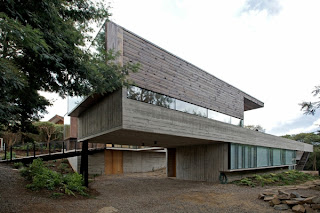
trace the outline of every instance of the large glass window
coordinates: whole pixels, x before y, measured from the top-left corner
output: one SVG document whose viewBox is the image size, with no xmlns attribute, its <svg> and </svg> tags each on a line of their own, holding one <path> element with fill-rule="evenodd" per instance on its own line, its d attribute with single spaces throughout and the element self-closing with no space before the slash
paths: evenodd
<svg viewBox="0 0 320 213">
<path fill-rule="evenodd" d="M 231 123 L 231 116 L 226 115 L 212 110 L 208 110 L 208 118 L 209 118 L 223 122 L 227 123 Z"/>
<path fill-rule="evenodd" d="M 231 143 L 230 146 L 230 154 L 229 158 L 230 162 L 230 169 L 254 168 L 263 167 L 274 166 L 287 165 L 291 165 L 295 164 L 295 150 L 285 150 L 281 149 L 271 148 L 256 146 L 251 146 L 239 144 L 235 144 Z"/>
<path fill-rule="evenodd" d="M 274 149 L 272 150 L 273 152 L 273 166 L 276 166 L 281 165 L 281 150 L 279 149 Z"/>
<path fill-rule="evenodd" d="M 243 126 L 243 120 L 238 118 L 237 118 L 202 107 L 183 101 L 164 95 L 148 90 L 144 89 L 134 86 L 129 86 L 127 92 L 127 98 L 147 103 L 167 108 L 174 109 L 179 111 L 204 117 L 235 125 L 239 126 Z"/>
</svg>

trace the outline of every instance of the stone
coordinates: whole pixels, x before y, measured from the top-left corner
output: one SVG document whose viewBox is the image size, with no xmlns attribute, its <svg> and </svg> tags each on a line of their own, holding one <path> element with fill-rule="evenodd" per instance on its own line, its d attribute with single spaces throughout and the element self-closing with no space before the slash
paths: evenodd
<svg viewBox="0 0 320 213">
<path fill-rule="evenodd" d="M 303 213 L 305 212 L 305 209 L 303 205 L 296 205 L 292 207 L 292 211 L 294 212 Z"/>
<path fill-rule="evenodd" d="M 276 197 L 278 197 L 278 199 L 282 200 L 286 200 L 290 199 L 290 195 L 288 194 L 280 194 Z"/>
<path fill-rule="evenodd" d="M 273 196 L 265 196 L 264 199 L 264 201 L 270 201 L 275 197 Z"/>
<path fill-rule="evenodd" d="M 313 203 L 312 199 L 316 197 L 308 197 L 304 199 L 304 203 L 308 204 L 312 204 Z"/>
<path fill-rule="evenodd" d="M 312 209 L 316 210 L 320 209 L 320 204 L 311 204 Z"/>
<path fill-rule="evenodd" d="M 258 199 L 264 199 L 265 195 L 261 193 L 258 195 Z"/>
<path fill-rule="evenodd" d="M 293 200 L 286 200 L 285 203 L 289 205 L 298 205 L 299 203 L 299 201 Z"/>
<path fill-rule="evenodd" d="M 272 208 L 274 205 L 272 201 L 269 201 L 269 204 Z"/>
<path fill-rule="evenodd" d="M 273 205 L 277 205 L 281 204 L 281 202 L 278 198 L 274 198 L 269 202 L 272 202 Z"/>
<path fill-rule="evenodd" d="M 304 206 L 306 211 L 304 212 L 309 213 L 316 213 L 316 211 L 309 206 Z"/>
<path fill-rule="evenodd" d="M 276 194 L 277 194 L 277 192 L 271 191 L 263 191 L 262 193 L 267 196 L 272 196 Z"/>
<path fill-rule="evenodd" d="M 296 192 L 292 192 L 291 194 L 290 192 L 290 198 L 301 198 L 300 194 Z"/>
<path fill-rule="evenodd" d="M 96 213 L 115 213 L 119 211 L 115 208 L 111 206 L 106 207 L 102 208 Z"/>
<path fill-rule="evenodd" d="M 288 210 L 289 208 L 290 207 L 286 204 L 278 204 L 280 205 L 275 205 L 274 208 L 276 210 Z"/>
<path fill-rule="evenodd" d="M 281 195 L 289 195 L 289 193 L 288 193 L 283 190 L 278 190 L 278 194 Z"/>
<path fill-rule="evenodd" d="M 315 197 L 312 199 L 312 203 L 316 204 L 320 204 L 320 197 Z"/>
</svg>

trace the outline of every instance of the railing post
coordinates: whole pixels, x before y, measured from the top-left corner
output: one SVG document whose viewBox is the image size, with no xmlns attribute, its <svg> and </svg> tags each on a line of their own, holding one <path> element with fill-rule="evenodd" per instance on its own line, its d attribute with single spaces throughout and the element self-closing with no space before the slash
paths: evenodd
<svg viewBox="0 0 320 213">
<path fill-rule="evenodd" d="M 63 149 L 63 153 L 64 155 L 64 150 L 65 144 L 63 140 L 62 151 Z"/>
<path fill-rule="evenodd" d="M 88 140 L 86 140 L 82 142 L 81 160 L 81 166 L 80 164 L 81 170 L 82 171 L 80 171 L 83 176 L 84 182 L 84 184 L 87 188 L 88 186 Z"/>
<path fill-rule="evenodd" d="M 75 140 L 74 144 L 75 142 L 75 151 L 76 153 L 77 146 L 77 142 Z"/>
<path fill-rule="evenodd" d="M 11 146 L 10 149 L 10 161 L 12 161 L 12 156 L 13 146 Z"/>
<path fill-rule="evenodd" d="M 49 150 L 49 155 L 51 155 L 51 150 L 50 152 L 51 146 L 50 141 L 49 143 L 49 148 L 48 152 Z"/>
<path fill-rule="evenodd" d="M 27 151 L 26 149 L 27 153 L 27 158 L 29 155 L 29 147 L 27 143 Z"/>
<path fill-rule="evenodd" d="M 33 152 L 35 158 L 36 155 L 36 150 L 35 149 L 36 147 L 34 142 L 33 146 L 33 150 L 34 154 Z"/>
<path fill-rule="evenodd" d="M 7 147 L 5 142 L 4 144 L 5 156 L 4 160 L 7 160 Z"/>
</svg>

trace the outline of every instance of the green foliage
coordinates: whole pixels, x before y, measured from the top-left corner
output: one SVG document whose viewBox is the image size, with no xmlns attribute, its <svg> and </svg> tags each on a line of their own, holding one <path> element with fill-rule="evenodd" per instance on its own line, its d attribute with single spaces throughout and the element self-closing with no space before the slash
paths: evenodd
<svg viewBox="0 0 320 213">
<path fill-rule="evenodd" d="M 295 170 L 288 170 L 290 171 L 275 174 L 273 173 L 266 174 L 262 175 L 255 175 L 252 177 L 247 177 L 242 179 L 238 181 L 234 181 L 233 183 L 240 185 L 250 186 L 253 187 L 257 185 L 263 186 L 268 185 L 292 185 L 302 183 L 311 180 L 319 179 L 318 178 L 309 174 L 306 174 L 302 172 Z"/>
<path fill-rule="evenodd" d="M 314 115 L 316 111 L 316 110 L 320 108 L 320 101 L 311 102 L 307 102 L 305 101 L 301 103 L 300 102 L 301 110 L 304 110 L 305 114 L 309 114 Z M 320 94 L 320 86 L 316 86 L 314 90 L 312 92 L 314 96 L 319 96 Z"/>
<path fill-rule="evenodd" d="M 42 141 L 46 141 L 48 144 L 50 141 L 59 140 L 63 140 L 63 134 L 64 128 L 63 124 L 55 124 L 51 122 L 35 122 L 34 125 L 38 129 L 39 133 L 39 135 Z"/>
<path fill-rule="evenodd" d="M 11 159 L 11 155 L 10 152 L 6 152 L 6 159 L 4 155 L 2 159 L 2 160 L 6 160 L 7 158 L 7 160 Z M 12 152 L 12 159 L 16 158 L 16 153 L 14 152 Z"/>
<path fill-rule="evenodd" d="M 264 132 L 265 132 L 265 130 L 262 126 L 258 125 L 248 125 L 244 126 L 245 128 L 250 129 L 255 131 Z"/>
<path fill-rule="evenodd" d="M 301 134 L 285 135 L 281 137 L 293 140 L 302 142 L 311 144 L 313 142 L 320 142 L 320 135 L 312 133 L 299 133 Z"/>
<path fill-rule="evenodd" d="M 63 97 L 67 95 L 74 96 L 85 96 L 97 93 L 104 93 L 111 92 L 128 83 L 126 77 L 130 71 L 137 71 L 137 65 L 129 63 L 122 66 L 111 61 L 117 57 L 116 53 L 108 52 L 100 48 L 96 54 L 86 50 L 86 42 L 92 42 L 92 37 L 88 34 L 94 30 L 91 26 L 100 25 L 109 17 L 108 8 L 102 1 L 82 0 L 75 1 L 61 0 L 36 0 L 22 1 L 2 0 L 0 5 L 0 120 L 1 125 L 16 129 L 20 129 L 24 132 L 32 126 L 32 122 L 41 119 L 42 113 L 46 113 L 46 107 L 50 105 L 50 101 L 40 95 L 38 91 L 56 92 Z M 101 32 L 100 37 L 103 37 Z"/>
<path fill-rule="evenodd" d="M 63 177 L 64 187 L 65 193 L 69 195 L 71 194 L 74 195 L 73 191 L 74 192 L 77 192 L 82 195 L 85 196 L 89 195 L 85 192 L 87 187 L 83 186 L 83 180 L 82 175 L 81 175 L 77 173 L 73 173 L 71 174 L 67 174 L 67 175 Z"/>
<path fill-rule="evenodd" d="M 80 195 L 87 196 L 86 189 L 83 185 L 83 179 L 81 174 L 75 173 L 64 175 L 57 172 L 53 171 L 46 167 L 41 159 L 36 159 L 28 168 L 24 168 L 20 170 L 21 175 L 31 182 L 26 187 L 32 190 L 39 190 L 43 189 L 60 191 L 64 191 L 65 194 L 70 195 L 75 195 L 75 193 L 79 193 Z"/>
<path fill-rule="evenodd" d="M 21 162 L 18 162 L 14 163 L 13 167 L 14 165 L 14 168 L 19 169 L 23 167 L 25 165 Z"/>
</svg>

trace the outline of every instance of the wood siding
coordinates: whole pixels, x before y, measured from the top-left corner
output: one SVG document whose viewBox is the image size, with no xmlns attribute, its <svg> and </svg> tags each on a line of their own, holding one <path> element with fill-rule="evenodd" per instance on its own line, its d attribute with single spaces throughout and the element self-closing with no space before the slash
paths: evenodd
<svg viewBox="0 0 320 213">
<path fill-rule="evenodd" d="M 78 118 L 79 123 L 78 124 L 78 131 L 79 129 L 78 135 L 79 139 L 81 139 L 98 134 L 122 125 L 122 107 L 121 96 L 122 94 L 120 90 L 110 94 L 106 95 L 104 98 L 80 114 Z"/>
<path fill-rule="evenodd" d="M 134 81 L 136 85 L 141 87 L 191 103 L 211 109 L 222 113 L 243 119 L 244 105 L 244 97 L 254 102 L 259 106 L 263 106 L 263 103 L 239 90 L 231 85 L 219 79 L 191 64 L 183 60 L 126 30 L 111 22 L 107 22 L 107 40 L 109 39 L 112 44 L 108 45 L 108 48 L 114 47 L 116 42 L 120 45 L 114 48 L 121 51 L 120 61 L 124 63 L 132 62 L 141 64 L 139 72 L 130 74 L 130 78 Z"/>
</svg>

